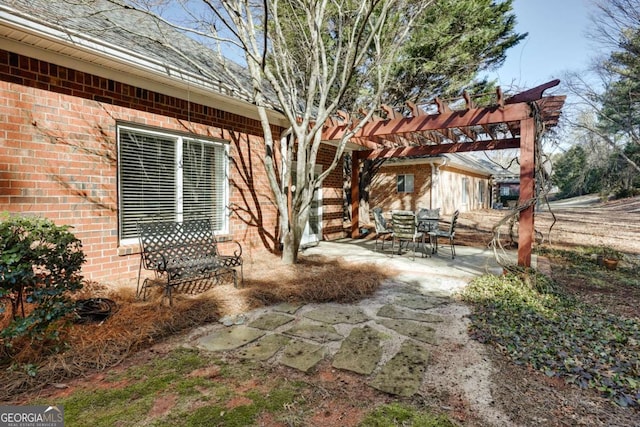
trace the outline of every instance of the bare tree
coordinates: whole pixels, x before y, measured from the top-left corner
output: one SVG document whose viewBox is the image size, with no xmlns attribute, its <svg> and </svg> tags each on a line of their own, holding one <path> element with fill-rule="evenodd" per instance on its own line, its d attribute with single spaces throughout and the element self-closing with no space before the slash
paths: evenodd
<svg viewBox="0 0 640 427">
<path fill-rule="evenodd" d="M 602 87 L 609 87 L 612 77 L 596 66 L 594 71 L 599 80 L 590 80 L 582 73 L 576 72 L 568 74 L 565 86 L 574 96 L 577 101 L 573 104 L 573 113 L 565 117 L 568 127 L 572 128 L 578 133 L 590 133 L 590 138 L 575 139 L 579 141 L 584 140 L 589 141 L 591 150 L 596 142 L 606 145 L 620 155 L 631 167 L 640 172 L 640 165 L 624 153 L 624 146 L 630 143 L 640 145 L 640 138 L 637 133 L 638 129 L 634 125 L 622 126 L 613 114 L 607 114 L 604 105 L 604 94 Z M 611 126 L 619 127 L 618 131 L 612 132 Z M 600 84 L 594 83 L 600 80 Z"/>
<path fill-rule="evenodd" d="M 432 2 L 425 0 L 419 2 L 404 0 L 270 0 L 255 3 L 248 0 L 191 0 L 169 1 L 130 0 L 132 4 L 151 13 L 163 13 L 163 22 L 227 54 L 219 56 L 226 76 L 238 87 L 250 87 L 250 100 L 256 106 L 262 127 L 266 154 L 264 164 L 279 215 L 284 261 L 290 264 L 296 262 L 303 230 L 308 220 L 313 193 L 340 163 L 347 141 L 371 116 L 380 103 L 380 97 L 388 83 L 391 67 L 398 55 L 399 47 L 411 32 L 413 20 Z M 354 102 L 359 110 L 363 105 L 368 113 L 352 126 L 337 143 L 333 161 L 318 177 L 313 174 L 322 140 L 322 129 L 325 122 L 337 113 L 338 107 L 344 109 L 343 99 L 354 78 L 355 72 L 364 69 L 367 73 L 358 73 L 359 96 Z M 290 126 L 281 134 L 275 134 L 269 114 L 274 110 L 282 112 Z M 244 68 L 239 67 L 228 58 L 234 52 L 240 53 Z M 221 77 L 212 74 L 211 70 L 201 69 L 201 73 L 216 81 Z M 179 5 L 182 13 L 176 12 Z"/>
<path fill-rule="evenodd" d="M 571 127 L 591 134 L 590 144 L 596 140 L 613 150 L 634 170 L 640 174 L 640 164 L 624 149 L 630 146 L 640 146 L 640 0 L 597 0 L 595 4 L 595 11 L 592 17 L 594 28 L 590 36 L 605 52 L 599 57 L 594 58 L 590 73 L 576 72 L 568 74 L 565 85 L 577 101 L 574 106 L 575 115 L 567 117 Z M 584 120 L 591 115 L 594 119 Z"/>
</svg>

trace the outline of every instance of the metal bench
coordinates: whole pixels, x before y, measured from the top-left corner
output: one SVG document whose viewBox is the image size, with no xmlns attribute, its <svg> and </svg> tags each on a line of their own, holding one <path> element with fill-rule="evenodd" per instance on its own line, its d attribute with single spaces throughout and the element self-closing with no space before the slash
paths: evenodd
<svg viewBox="0 0 640 427">
<path fill-rule="evenodd" d="M 219 282 L 221 275 L 231 274 L 234 282 L 234 286 L 238 286 L 237 270 L 240 269 L 240 280 L 242 284 L 243 274 L 242 247 L 236 241 L 237 248 L 232 255 L 223 255 L 219 253 L 217 242 L 209 219 L 189 219 L 181 222 L 170 220 L 147 220 L 138 222 L 137 227 L 141 251 L 141 258 L 138 276 L 137 293 L 138 298 L 146 299 L 149 288 L 153 286 L 164 286 L 164 295 L 172 306 L 172 294 L 174 289 L 180 292 L 193 294 L 206 291 Z M 146 277 L 141 284 L 142 268 L 155 272 L 153 277 Z"/>
</svg>

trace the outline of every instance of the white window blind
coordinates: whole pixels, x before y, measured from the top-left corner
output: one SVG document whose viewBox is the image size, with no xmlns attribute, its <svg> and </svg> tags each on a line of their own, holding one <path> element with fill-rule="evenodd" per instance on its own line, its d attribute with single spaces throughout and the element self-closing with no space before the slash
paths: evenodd
<svg viewBox="0 0 640 427">
<path fill-rule="evenodd" d="M 225 157 L 225 151 L 223 146 L 193 140 L 185 139 L 183 146 L 183 209 L 184 215 L 189 217 L 206 215 L 211 218 L 215 229 L 222 229 L 224 225 L 225 187 L 224 183 L 225 173 L 224 163 Z"/>
<path fill-rule="evenodd" d="M 222 231 L 226 228 L 225 216 L 227 201 L 227 165 L 226 144 L 187 138 L 181 136 L 127 127 L 118 127 L 119 152 L 120 238 L 123 240 L 137 238 L 136 222 L 141 219 L 152 217 L 180 220 L 184 218 L 206 216 L 210 218 L 215 231 Z"/>
</svg>

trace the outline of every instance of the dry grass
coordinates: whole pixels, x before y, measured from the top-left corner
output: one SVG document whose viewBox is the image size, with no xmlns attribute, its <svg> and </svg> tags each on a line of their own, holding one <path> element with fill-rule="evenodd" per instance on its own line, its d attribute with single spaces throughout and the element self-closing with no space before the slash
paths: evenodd
<svg viewBox="0 0 640 427">
<path fill-rule="evenodd" d="M 243 296 L 252 308 L 281 302 L 302 303 L 319 303 L 330 302 L 349 303 L 357 301 L 373 294 L 377 289 L 382 281 L 390 276 L 391 272 L 372 265 L 358 264 L 353 264 L 338 260 L 331 260 L 325 257 L 315 256 L 301 259 L 298 264 L 288 266 L 280 265 L 274 269 L 274 262 L 279 263 L 279 260 L 271 260 L 262 268 L 258 267 L 246 278 Z"/>
<path fill-rule="evenodd" d="M 298 265 L 284 266 L 276 256 L 266 255 L 258 262 L 245 266 L 245 278 L 243 286 L 237 289 L 230 283 L 224 283 L 198 295 L 175 294 L 172 308 L 163 303 L 160 289 L 152 293 L 148 301 L 138 301 L 132 288 L 112 290 L 97 283 L 88 284 L 76 298 L 106 297 L 117 302 L 117 311 L 102 323 L 71 324 L 64 332 L 68 348 L 64 351 L 48 356 L 44 343 L 24 343 L 13 352 L 12 359 L 3 361 L 0 376 L 0 401 L 5 402 L 18 398 L 19 394 L 38 390 L 49 384 L 64 382 L 71 378 L 86 375 L 91 372 L 115 366 L 132 354 L 161 340 L 200 325 L 213 322 L 225 315 L 239 314 L 252 308 L 283 302 L 309 303 L 316 302 L 353 302 L 373 294 L 389 273 L 370 265 L 356 265 L 320 257 L 301 258 Z M 33 375 L 33 367 L 37 367 L 37 374 Z M 9 369 L 11 363 L 18 369 Z"/>
</svg>

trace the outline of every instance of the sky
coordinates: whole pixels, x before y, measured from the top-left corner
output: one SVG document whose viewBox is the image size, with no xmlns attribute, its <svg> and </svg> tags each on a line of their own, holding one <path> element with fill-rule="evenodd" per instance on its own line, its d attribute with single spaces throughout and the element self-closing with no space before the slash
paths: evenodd
<svg viewBox="0 0 640 427">
<path fill-rule="evenodd" d="M 507 58 L 503 66 L 496 71 L 487 74 L 490 80 L 496 79 L 503 90 L 531 88 L 555 79 L 563 80 L 563 75 L 568 71 L 580 71 L 588 67 L 593 55 L 593 43 L 585 37 L 591 27 L 589 15 L 594 10 L 589 5 L 591 0 L 514 0 L 513 9 L 517 20 L 516 33 L 529 32 L 528 37 L 507 51 Z"/>
</svg>

